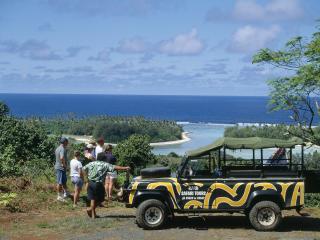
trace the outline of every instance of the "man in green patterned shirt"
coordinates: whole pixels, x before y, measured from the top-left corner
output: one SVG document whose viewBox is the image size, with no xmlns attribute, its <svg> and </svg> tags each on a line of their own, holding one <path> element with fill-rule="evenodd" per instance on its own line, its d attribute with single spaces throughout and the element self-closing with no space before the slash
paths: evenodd
<svg viewBox="0 0 320 240">
<path fill-rule="evenodd" d="M 88 181 L 87 192 L 88 198 L 90 201 L 90 207 L 87 211 L 88 216 L 93 218 L 97 218 L 96 211 L 96 206 L 103 202 L 105 198 L 105 192 L 104 183 L 106 176 L 108 172 L 112 172 L 115 170 L 129 170 L 131 167 L 125 167 L 113 165 L 105 162 L 106 154 L 103 152 L 98 154 L 97 160 L 90 163 L 83 167 L 83 171 L 86 173 Z"/>
</svg>

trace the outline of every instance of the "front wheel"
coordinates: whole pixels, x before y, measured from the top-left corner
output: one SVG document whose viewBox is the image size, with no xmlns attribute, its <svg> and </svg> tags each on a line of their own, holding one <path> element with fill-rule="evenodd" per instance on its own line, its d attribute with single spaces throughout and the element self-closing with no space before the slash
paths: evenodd
<svg viewBox="0 0 320 240">
<path fill-rule="evenodd" d="M 271 201 L 262 201 L 257 203 L 252 207 L 252 208 L 249 213 L 249 219 L 252 226 L 258 231 L 271 231 L 276 229 L 280 224 L 282 219 L 281 210 L 278 204 L 275 203 Z"/>
<path fill-rule="evenodd" d="M 152 200 L 147 200 L 141 203 L 138 208 L 136 217 L 137 223 L 139 226 L 145 229 L 158 229 L 162 227 L 165 223 L 168 215 L 168 211 L 166 206 L 160 201 L 155 199 L 150 199 Z"/>
</svg>

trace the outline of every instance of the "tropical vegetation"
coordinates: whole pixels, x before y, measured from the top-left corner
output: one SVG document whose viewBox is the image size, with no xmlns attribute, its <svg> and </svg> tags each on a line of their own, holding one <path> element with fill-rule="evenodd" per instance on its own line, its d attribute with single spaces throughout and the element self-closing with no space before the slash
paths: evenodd
<svg viewBox="0 0 320 240">
<path fill-rule="evenodd" d="M 270 99 L 270 107 L 272 111 L 286 110 L 291 113 L 291 117 L 296 125 L 288 128 L 288 132 L 293 136 L 297 136 L 309 142 L 320 145 L 320 136 L 319 131 L 314 131 L 314 126 L 318 117 L 319 120 L 320 108 L 317 100 L 320 96 L 320 25 L 318 25 L 316 31 L 309 40 L 300 36 L 295 37 L 287 42 L 282 50 L 272 50 L 268 48 L 262 49 L 253 57 L 253 63 L 258 64 L 265 64 L 273 66 L 280 69 L 284 69 L 284 76 L 273 79 L 268 82 L 271 88 Z M 297 127 L 300 131 L 291 131 Z"/>
<path fill-rule="evenodd" d="M 178 140 L 181 139 L 182 127 L 173 121 L 159 120 L 152 120 L 141 117 L 131 117 L 109 116 L 95 116 L 83 118 L 78 118 L 68 116 L 70 117 L 65 117 L 49 119 L 41 119 L 42 122 L 48 134 L 52 134 L 59 135 L 63 134 L 78 135 L 89 135 L 95 138 L 103 137 L 107 142 L 116 143 L 126 139 L 132 135 L 136 134 L 149 136 L 149 142 L 157 142 Z"/>
</svg>

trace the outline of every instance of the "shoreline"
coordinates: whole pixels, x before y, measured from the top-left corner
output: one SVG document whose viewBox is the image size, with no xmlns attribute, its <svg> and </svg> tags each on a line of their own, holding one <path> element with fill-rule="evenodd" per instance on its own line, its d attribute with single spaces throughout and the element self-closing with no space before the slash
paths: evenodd
<svg viewBox="0 0 320 240">
<path fill-rule="evenodd" d="M 150 146 L 155 147 L 169 146 L 178 145 L 182 144 L 186 142 L 191 141 L 191 138 L 187 135 L 189 135 L 189 132 L 182 132 L 181 134 L 181 138 L 183 138 L 179 140 L 160 142 L 150 143 Z M 65 137 L 74 139 L 78 142 L 88 144 L 91 139 L 93 138 L 92 136 L 82 135 L 62 135 L 65 136 Z M 110 144 L 114 146 L 118 145 L 114 143 L 104 143 L 106 144 Z"/>
</svg>

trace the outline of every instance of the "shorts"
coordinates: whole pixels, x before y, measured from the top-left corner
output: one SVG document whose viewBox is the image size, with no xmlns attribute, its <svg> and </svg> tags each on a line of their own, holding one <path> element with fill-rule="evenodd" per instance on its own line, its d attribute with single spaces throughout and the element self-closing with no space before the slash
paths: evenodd
<svg viewBox="0 0 320 240">
<path fill-rule="evenodd" d="M 88 199 L 91 200 L 96 200 L 98 202 L 103 202 L 105 199 L 105 191 L 104 184 L 101 182 L 97 182 L 89 181 L 88 185 L 87 190 Z"/>
<path fill-rule="evenodd" d="M 67 177 L 66 172 L 67 171 L 63 170 L 56 169 L 56 178 L 57 184 L 62 185 L 66 185 L 67 181 Z"/>
<path fill-rule="evenodd" d="M 106 179 L 116 179 L 118 177 L 117 172 L 108 172 L 106 176 Z"/>
<path fill-rule="evenodd" d="M 78 188 L 81 189 L 83 185 L 83 181 L 80 177 L 76 176 L 72 176 L 71 179 L 72 183 Z"/>
</svg>

